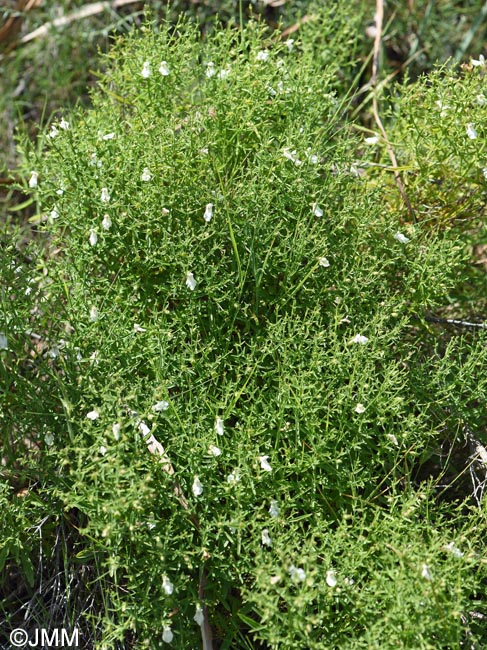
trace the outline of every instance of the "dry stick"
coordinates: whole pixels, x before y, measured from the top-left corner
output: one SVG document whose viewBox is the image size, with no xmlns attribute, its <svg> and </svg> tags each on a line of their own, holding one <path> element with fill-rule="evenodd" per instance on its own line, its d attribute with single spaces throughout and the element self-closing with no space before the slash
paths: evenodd
<svg viewBox="0 0 487 650">
<path fill-rule="evenodd" d="M 208 610 L 205 601 L 205 592 L 207 576 L 205 565 L 202 565 L 198 590 L 198 596 L 202 605 L 203 617 L 203 623 L 201 626 L 201 631 L 203 650 L 213 650 L 212 637 L 212 631 L 209 623 Z M 174 468 L 164 449 L 163 445 L 152 434 L 145 439 L 149 452 L 154 455 L 158 455 L 162 466 L 163 470 L 173 477 L 176 474 Z M 197 530 L 200 530 L 200 524 L 198 518 L 190 510 L 189 504 L 177 479 L 174 477 L 174 491 L 180 504 L 188 513 L 190 519 Z"/>
<path fill-rule="evenodd" d="M 373 96 L 372 103 L 374 118 L 386 144 L 386 147 L 394 169 L 394 180 L 413 220 L 416 221 L 416 217 L 415 212 L 406 194 L 398 169 L 397 161 L 394 150 L 389 140 L 378 111 L 377 93 L 375 92 Z M 371 87 L 376 88 L 377 82 L 379 61 L 380 49 L 382 37 L 383 11 L 383 0 L 376 0 L 376 33 L 374 42 L 372 68 Z"/>
<path fill-rule="evenodd" d="M 425 316 L 425 321 L 441 324 L 448 324 L 453 325 L 459 327 L 470 327 L 483 329 L 487 329 L 487 322 L 481 323 L 475 323 L 467 321 L 452 319 L 440 318 L 433 316 Z"/>
<path fill-rule="evenodd" d="M 81 19 L 101 13 L 106 10 L 119 8 L 131 4 L 135 4 L 140 0 L 113 0 L 93 3 L 84 6 L 79 10 L 46 23 L 40 27 L 21 38 L 20 43 L 24 44 L 37 38 L 41 38 L 47 36 L 51 28 L 59 28 Z"/>
</svg>

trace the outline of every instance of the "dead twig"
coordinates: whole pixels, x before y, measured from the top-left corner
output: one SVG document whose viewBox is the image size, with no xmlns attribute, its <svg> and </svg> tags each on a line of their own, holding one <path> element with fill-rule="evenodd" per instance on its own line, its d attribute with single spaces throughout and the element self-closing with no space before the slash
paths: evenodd
<svg viewBox="0 0 487 650">
<path fill-rule="evenodd" d="M 376 0 L 376 14 L 375 18 L 376 24 L 376 32 L 374 41 L 373 52 L 371 87 L 375 89 L 372 100 L 373 113 L 375 121 L 380 131 L 385 142 L 388 153 L 392 163 L 395 182 L 412 219 L 416 222 L 416 217 L 415 212 L 406 194 L 402 180 L 398 170 L 398 165 L 394 150 L 389 140 L 381 119 L 379 113 L 377 95 L 377 83 L 379 64 L 380 49 L 382 38 L 383 13 L 383 0 Z"/>
<path fill-rule="evenodd" d="M 458 327 L 467 327 L 483 329 L 487 329 L 487 322 L 479 323 L 475 323 L 467 321 L 460 320 L 454 319 L 440 318 L 432 316 L 425 316 L 425 321 L 429 322 L 441 324 L 447 324 L 452 325 Z"/>
</svg>

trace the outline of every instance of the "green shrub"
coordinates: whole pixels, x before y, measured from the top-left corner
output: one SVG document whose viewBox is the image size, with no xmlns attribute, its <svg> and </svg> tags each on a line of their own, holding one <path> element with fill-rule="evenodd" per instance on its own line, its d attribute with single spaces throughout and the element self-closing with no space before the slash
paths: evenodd
<svg viewBox="0 0 487 650">
<path fill-rule="evenodd" d="M 54 317 L 63 340 L 46 366 L 51 406 L 38 417 L 46 424 L 30 431 L 41 450 L 43 472 L 21 506 L 38 517 L 39 501 L 77 531 L 63 550 L 68 578 L 77 563 L 89 563 L 92 601 L 69 600 L 68 616 L 97 647 L 158 647 L 171 640 L 175 647 L 194 648 L 200 645 L 199 608 L 206 607 L 217 648 L 444 648 L 481 640 L 481 631 L 463 622 L 481 592 L 486 570 L 478 558 L 486 525 L 477 509 L 435 501 L 439 482 L 415 480 L 423 455 L 444 437 L 445 411 L 457 389 L 454 376 L 464 368 L 474 373 L 465 389 L 465 404 L 485 397 L 485 384 L 478 381 L 486 355 L 485 341 L 458 351 L 453 343 L 442 361 L 424 349 L 420 324 L 424 311 L 440 305 L 456 282 L 466 255 L 456 235 L 438 236 L 422 223 L 404 224 L 384 200 L 384 184 L 363 174 L 355 157 L 361 145 L 345 119 L 347 90 L 352 82 L 353 21 L 346 11 L 316 12 L 293 43 L 266 36 L 254 23 L 241 32 L 219 31 L 203 44 L 192 26 L 150 28 L 116 45 L 89 110 L 73 113 L 44 136 L 42 154 L 26 160 L 26 181 L 38 173 L 35 191 L 52 245 L 39 304 Z M 28 425 L 17 404 L 19 420 L 11 430 Z M 435 409 L 429 391 L 441 389 Z M 4 498 L 6 517 L 13 507 L 8 494 Z"/>
</svg>

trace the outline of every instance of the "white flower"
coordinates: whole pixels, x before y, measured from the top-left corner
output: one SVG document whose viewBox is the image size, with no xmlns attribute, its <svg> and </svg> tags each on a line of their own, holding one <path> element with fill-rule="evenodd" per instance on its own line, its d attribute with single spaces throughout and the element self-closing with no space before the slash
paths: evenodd
<svg viewBox="0 0 487 650">
<path fill-rule="evenodd" d="M 291 38 L 290 38 L 286 40 L 284 44 L 288 49 L 288 51 L 292 51 L 294 47 L 294 44 L 295 40 Z"/>
<path fill-rule="evenodd" d="M 47 432 L 44 437 L 44 442 L 45 440 L 46 445 L 51 446 L 54 444 L 54 437 L 52 433 L 48 432 Z"/>
<path fill-rule="evenodd" d="M 0 350 L 7 350 L 8 348 L 8 341 L 7 337 L 4 332 L 0 332 Z"/>
<path fill-rule="evenodd" d="M 106 141 L 113 139 L 115 136 L 115 132 L 111 132 L 102 136 L 102 138 L 105 142 Z"/>
<path fill-rule="evenodd" d="M 484 167 L 482 170 L 483 175 L 486 180 L 487 180 L 487 167 Z"/>
<path fill-rule="evenodd" d="M 337 585 L 337 581 L 336 572 L 333 570 L 328 570 L 326 574 L 326 581 L 327 585 L 331 588 L 335 587 Z"/>
<path fill-rule="evenodd" d="M 64 194 L 64 190 L 65 189 L 61 188 L 56 191 L 56 193 L 60 196 L 62 196 Z"/>
<path fill-rule="evenodd" d="M 396 232 L 393 237 L 400 243 L 402 244 L 406 244 L 410 242 L 410 239 L 406 237 L 406 236 L 399 232 Z"/>
<path fill-rule="evenodd" d="M 53 219 L 53 220 L 58 218 L 59 214 L 56 209 L 53 209 L 50 213 L 50 218 Z"/>
<path fill-rule="evenodd" d="M 38 185 L 38 172 L 34 171 L 32 171 L 31 174 L 31 176 L 28 183 L 30 188 L 36 188 Z"/>
<path fill-rule="evenodd" d="M 319 161 L 319 159 L 317 155 L 315 154 L 311 154 L 308 159 L 311 164 L 317 164 Z"/>
<path fill-rule="evenodd" d="M 298 166 L 302 164 L 302 161 L 297 158 L 296 154 L 296 150 L 291 151 L 290 148 L 287 147 L 283 149 L 283 153 L 284 157 L 291 161 L 296 165 Z"/>
<path fill-rule="evenodd" d="M 214 445 L 210 445 L 208 451 L 209 454 L 215 457 L 217 457 L 221 455 L 221 453 L 222 453 L 220 448 Z"/>
<path fill-rule="evenodd" d="M 258 52 L 256 58 L 257 61 L 267 61 L 269 57 L 269 51 L 267 50 L 262 50 Z"/>
<path fill-rule="evenodd" d="M 425 580 L 432 581 L 433 577 L 430 569 L 428 565 L 423 563 L 422 568 L 421 575 Z"/>
<path fill-rule="evenodd" d="M 146 328 L 141 327 L 139 324 L 135 323 L 133 326 L 133 331 L 136 333 L 141 333 L 146 332 Z"/>
<path fill-rule="evenodd" d="M 241 477 L 240 478 L 240 473 L 238 469 L 234 469 L 227 477 L 227 481 L 229 484 L 233 484 L 239 482 Z"/>
<path fill-rule="evenodd" d="M 277 500 L 271 500 L 271 504 L 269 508 L 269 512 L 270 516 L 274 518 L 278 518 L 280 513 L 280 509 Z"/>
<path fill-rule="evenodd" d="M 397 447 L 399 447 L 399 443 L 396 436 L 393 434 L 386 434 L 387 438 Z"/>
<path fill-rule="evenodd" d="M 166 61 L 162 61 L 160 65 L 158 70 L 159 72 L 162 76 L 166 76 L 170 74 L 170 69 Z"/>
<path fill-rule="evenodd" d="M 361 344 L 365 344 L 367 343 L 369 339 L 366 337 L 360 334 L 358 334 L 350 341 L 353 343 Z"/>
<path fill-rule="evenodd" d="M 172 642 L 174 637 L 173 633 L 170 627 L 166 626 L 165 626 L 163 630 L 162 640 L 166 643 L 168 643 L 168 644 Z"/>
<path fill-rule="evenodd" d="M 164 591 L 167 595 L 171 595 L 172 594 L 174 590 L 174 586 L 173 584 L 165 574 L 162 581 L 162 586 Z"/>
<path fill-rule="evenodd" d="M 142 421 L 138 423 L 139 432 L 140 431 L 143 437 L 145 437 L 151 432 L 150 429 L 144 421 Z"/>
<path fill-rule="evenodd" d="M 52 124 L 51 127 L 51 129 L 48 135 L 48 137 L 52 138 L 53 140 L 59 133 L 59 131 L 56 125 Z"/>
<path fill-rule="evenodd" d="M 330 267 L 330 263 L 326 257 L 320 257 L 319 260 L 319 266 L 326 268 Z"/>
<path fill-rule="evenodd" d="M 88 412 L 86 416 L 88 420 L 94 421 L 99 418 L 99 412 L 95 409 L 89 412 Z"/>
<path fill-rule="evenodd" d="M 92 306 L 90 310 L 90 320 L 91 322 L 95 322 L 98 321 L 99 317 L 98 308 L 97 310 L 96 306 Z"/>
<path fill-rule="evenodd" d="M 200 496 L 203 492 L 203 486 L 199 479 L 200 478 L 196 475 L 193 482 L 192 489 L 193 493 L 196 497 Z"/>
<path fill-rule="evenodd" d="M 186 277 L 186 285 L 189 289 L 193 291 L 194 290 L 196 285 L 196 281 L 192 272 L 187 272 Z"/>
<path fill-rule="evenodd" d="M 112 222 L 110 216 L 107 214 L 105 214 L 102 221 L 102 226 L 104 230 L 109 230 L 112 224 Z"/>
<path fill-rule="evenodd" d="M 271 472 L 272 472 L 272 468 L 268 461 L 269 456 L 267 455 L 263 455 L 265 456 L 259 456 L 258 459 L 260 462 L 261 467 L 264 471 Z"/>
<path fill-rule="evenodd" d="M 320 206 L 316 203 L 313 203 L 312 208 L 313 214 L 318 217 L 322 217 L 323 215 L 323 211 Z"/>
<path fill-rule="evenodd" d="M 450 542 L 444 546 L 444 549 L 447 550 L 453 554 L 454 556 L 459 558 L 464 556 L 464 553 L 460 551 L 460 549 L 456 546 L 454 542 Z"/>
<path fill-rule="evenodd" d="M 194 615 L 193 619 L 200 627 L 203 625 L 204 621 L 204 614 L 203 610 L 199 604 L 196 607 L 195 615 Z"/>
<path fill-rule="evenodd" d="M 91 246 L 95 246 L 97 244 L 98 238 L 96 231 L 92 229 L 91 231 L 90 229 L 89 242 Z"/>
<path fill-rule="evenodd" d="M 364 139 L 364 142 L 368 145 L 372 146 L 377 144 L 379 141 L 379 137 L 377 136 L 371 136 L 373 137 L 368 137 Z"/>
<path fill-rule="evenodd" d="M 261 541 L 262 545 L 270 547 L 272 546 L 272 542 L 269 533 L 268 529 L 263 529 L 261 535 Z"/>
<path fill-rule="evenodd" d="M 361 414 L 365 412 L 365 407 L 362 403 L 358 403 L 354 409 L 356 413 Z"/>
<path fill-rule="evenodd" d="M 118 441 L 120 438 L 120 433 L 121 427 L 120 423 L 117 422 L 112 425 L 112 432 L 115 440 Z"/>
<path fill-rule="evenodd" d="M 152 406 L 152 410 L 156 412 L 166 411 L 169 407 L 169 403 L 165 400 L 161 400 Z"/>
<path fill-rule="evenodd" d="M 292 580 L 296 582 L 302 582 L 304 581 L 306 577 L 306 573 L 305 572 L 302 568 L 298 568 L 293 565 L 291 565 L 288 571 L 289 574 Z"/>
<path fill-rule="evenodd" d="M 227 78 L 229 76 L 230 72 L 230 68 L 228 66 L 227 68 L 220 70 L 217 76 L 218 79 L 223 80 Z"/>
<path fill-rule="evenodd" d="M 215 430 L 217 434 L 221 436 L 224 435 L 224 426 L 223 419 L 219 417 L 217 417 L 215 421 Z"/>
<path fill-rule="evenodd" d="M 101 195 L 100 199 L 102 203 L 103 202 L 106 203 L 110 201 L 110 195 L 107 188 L 105 186 L 101 191 Z"/>
<path fill-rule="evenodd" d="M 207 78 L 209 78 L 215 75 L 216 71 L 215 70 L 215 64 L 211 61 L 210 60 L 207 64 L 206 75 Z"/>
<path fill-rule="evenodd" d="M 54 345 L 49 351 L 48 353 L 50 358 L 55 359 L 59 357 L 59 349 L 58 347 Z"/>
<path fill-rule="evenodd" d="M 214 204 L 210 203 L 206 205 L 206 207 L 205 212 L 203 217 L 206 222 L 210 222 L 211 218 L 212 220 L 213 212 L 213 205 Z"/>
<path fill-rule="evenodd" d="M 141 76 L 146 79 L 147 78 L 149 78 L 151 74 L 150 63 L 149 61 L 145 61 L 141 72 Z"/>
<path fill-rule="evenodd" d="M 487 99 L 483 93 L 480 94 L 476 96 L 476 101 L 479 106 L 483 106 L 487 103 Z"/>
<path fill-rule="evenodd" d="M 107 452 L 107 448 L 104 446 L 100 446 L 99 451 L 99 452 L 103 457 Z"/>
<path fill-rule="evenodd" d="M 472 139 L 476 139 L 478 136 L 478 134 L 473 124 L 472 123 L 468 123 L 466 129 L 466 131 L 468 138 Z"/>
<path fill-rule="evenodd" d="M 61 129 L 66 131 L 69 130 L 70 126 L 69 122 L 62 118 L 59 125 Z"/>
<path fill-rule="evenodd" d="M 481 53 L 478 60 L 471 58 L 471 64 L 475 67 L 483 67 L 486 65 L 486 61 L 484 55 L 482 54 Z"/>
<path fill-rule="evenodd" d="M 146 166 L 143 171 L 141 176 L 141 180 L 145 182 L 149 182 L 151 180 L 152 176 L 149 169 Z"/>
</svg>

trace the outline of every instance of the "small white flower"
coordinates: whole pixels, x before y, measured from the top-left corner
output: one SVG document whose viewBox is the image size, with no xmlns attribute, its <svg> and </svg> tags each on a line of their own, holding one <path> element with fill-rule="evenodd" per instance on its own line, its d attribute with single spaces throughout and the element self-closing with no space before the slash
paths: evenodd
<svg viewBox="0 0 487 650">
<path fill-rule="evenodd" d="M 95 409 L 89 412 L 88 412 L 86 416 L 88 420 L 94 421 L 99 418 L 99 412 Z"/>
<path fill-rule="evenodd" d="M 192 272 L 187 272 L 186 277 L 186 285 L 189 289 L 193 291 L 195 289 L 196 285 L 196 281 Z"/>
<path fill-rule="evenodd" d="M 233 484 L 239 482 L 241 477 L 240 478 L 240 473 L 238 469 L 236 469 L 227 476 L 227 481 L 229 484 Z"/>
<path fill-rule="evenodd" d="M 102 203 L 103 202 L 106 203 L 110 201 L 110 195 L 107 188 L 105 186 L 101 191 L 101 195 L 100 199 Z"/>
<path fill-rule="evenodd" d="M 425 580 L 432 581 L 433 577 L 430 569 L 428 565 L 423 563 L 422 568 L 421 575 Z"/>
<path fill-rule="evenodd" d="M 133 326 L 133 331 L 136 333 L 141 333 L 146 332 L 146 328 L 143 328 L 143 327 L 136 323 Z"/>
<path fill-rule="evenodd" d="M 203 610 L 199 604 L 196 607 L 195 615 L 194 615 L 193 619 L 200 627 L 203 626 L 204 620 L 204 614 Z"/>
<path fill-rule="evenodd" d="M 361 414 L 365 412 L 365 407 L 362 403 L 358 403 L 354 409 L 356 413 Z"/>
<path fill-rule="evenodd" d="M 104 446 L 100 446 L 99 451 L 99 452 L 103 457 L 107 452 L 107 448 Z"/>
<path fill-rule="evenodd" d="M 47 432 L 44 437 L 44 440 L 47 446 L 52 446 L 54 443 L 54 437 L 52 433 L 48 432 Z"/>
<path fill-rule="evenodd" d="M 112 432 L 115 440 L 118 441 L 120 438 L 120 433 L 121 427 L 120 423 L 117 422 L 112 425 Z"/>
<path fill-rule="evenodd" d="M 99 313 L 97 308 L 95 307 L 97 306 L 92 306 L 90 310 L 90 321 L 93 322 L 97 322 L 99 318 Z"/>
<path fill-rule="evenodd" d="M 49 351 L 48 353 L 50 358 L 55 359 L 59 357 L 59 349 L 55 344 Z"/>
<path fill-rule="evenodd" d="M 193 482 L 192 489 L 194 496 L 198 497 L 199 495 L 200 497 L 203 492 L 203 486 L 199 479 L 200 478 L 196 475 Z"/>
<path fill-rule="evenodd" d="M 487 167 L 484 167 L 482 170 L 483 175 L 486 180 L 487 180 Z"/>
<path fill-rule="evenodd" d="M 166 411 L 169 407 L 169 403 L 165 400 L 161 400 L 152 406 L 152 410 L 156 412 Z"/>
<path fill-rule="evenodd" d="M 296 154 L 296 150 L 289 150 L 291 149 L 287 147 L 283 149 L 283 153 L 284 157 L 293 162 L 296 166 L 300 166 L 303 162 L 297 158 Z"/>
<path fill-rule="evenodd" d="M 69 122 L 62 118 L 59 125 L 61 129 L 66 131 L 69 130 L 70 126 Z"/>
<path fill-rule="evenodd" d="M 333 570 L 328 570 L 326 574 L 326 584 L 331 588 L 335 587 L 337 585 L 337 581 L 336 572 Z"/>
<path fill-rule="evenodd" d="M 482 54 L 481 53 L 478 60 L 471 58 L 471 64 L 475 67 L 483 67 L 486 65 L 486 61 L 484 55 Z"/>
<path fill-rule="evenodd" d="M 215 65 L 212 61 L 210 61 L 206 64 L 207 66 L 206 73 L 206 77 L 209 78 L 215 75 L 216 74 Z"/>
<path fill-rule="evenodd" d="M 268 455 L 263 455 L 265 456 L 259 456 L 258 459 L 263 470 L 268 472 L 272 472 L 272 468 L 268 461 L 269 457 Z"/>
<path fill-rule="evenodd" d="M 105 142 L 106 141 L 113 139 L 115 136 L 115 132 L 111 132 L 102 136 L 102 138 Z"/>
<path fill-rule="evenodd" d="M 273 576 L 272 575 L 269 581 L 271 585 L 275 585 L 279 583 L 281 579 L 281 576 L 277 575 Z"/>
<path fill-rule="evenodd" d="M 274 518 L 278 518 L 280 513 L 280 509 L 277 500 L 271 500 L 271 504 L 269 508 L 269 512 L 270 516 Z"/>
<path fill-rule="evenodd" d="M 269 57 L 269 51 L 267 50 L 262 50 L 258 52 L 256 58 L 257 61 L 267 61 Z"/>
<path fill-rule="evenodd" d="M 291 578 L 294 582 L 302 582 L 306 579 L 306 574 L 304 570 L 293 565 L 291 565 L 288 571 L 289 574 Z"/>
<path fill-rule="evenodd" d="M 454 556 L 459 558 L 464 556 L 464 553 L 460 551 L 460 549 L 456 546 L 454 542 L 450 542 L 444 546 L 444 549 L 447 550 L 453 554 Z"/>
<path fill-rule="evenodd" d="M 323 215 L 323 211 L 320 206 L 316 203 L 313 203 L 312 208 L 313 214 L 318 217 L 322 217 Z"/>
<path fill-rule="evenodd" d="M 221 69 L 217 75 L 217 78 L 221 80 L 223 80 L 227 78 L 229 76 L 230 72 L 230 68 L 228 67 L 224 69 Z"/>
<path fill-rule="evenodd" d="M 215 457 L 217 457 L 221 455 L 221 453 L 222 453 L 220 448 L 214 445 L 210 445 L 208 451 L 209 454 Z"/>
<path fill-rule="evenodd" d="M 65 189 L 61 188 L 56 191 L 56 193 L 60 196 L 62 196 L 64 194 L 64 190 Z"/>
<path fill-rule="evenodd" d="M 170 211 L 166 208 L 162 208 L 161 212 L 162 214 L 162 216 L 166 216 L 170 214 Z"/>
<path fill-rule="evenodd" d="M 402 244 L 406 244 L 410 242 L 410 239 L 406 237 L 406 236 L 399 232 L 396 232 L 393 237 L 400 243 Z"/>
<path fill-rule="evenodd" d="M 362 344 L 362 345 L 367 343 L 369 339 L 366 337 L 360 334 L 358 334 L 350 341 L 353 343 Z"/>
<path fill-rule="evenodd" d="M 59 131 L 56 125 L 52 124 L 51 127 L 50 131 L 48 135 L 51 139 L 54 139 L 59 133 Z"/>
<path fill-rule="evenodd" d="M 98 240 L 98 236 L 95 230 L 92 229 L 91 231 L 90 229 L 89 242 L 91 246 L 95 246 L 97 244 Z"/>
<path fill-rule="evenodd" d="M 206 222 L 210 222 L 211 218 L 212 220 L 213 212 L 213 207 L 214 207 L 212 203 L 208 203 L 206 206 L 205 212 L 203 217 Z"/>
<path fill-rule="evenodd" d="M 146 166 L 143 171 L 141 176 L 141 180 L 144 182 L 148 182 L 151 180 L 152 176 L 149 169 Z"/>
<path fill-rule="evenodd" d="M 53 209 L 50 213 L 50 218 L 53 220 L 58 218 L 59 216 L 59 214 L 56 209 Z"/>
<path fill-rule="evenodd" d="M 160 65 L 158 70 L 159 72 L 162 76 L 166 76 L 170 74 L 170 69 L 166 61 L 162 61 Z"/>
<path fill-rule="evenodd" d="M 468 123 L 466 129 L 466 131 L 468 138 L 472 139 L 476 139 L 478 136 L 478 134 L 473 124 L 472 123 Z"/>
<path fill-rule="evenodd" d="M 221 436 L 224 435 L 224 426 L 223 419 L 219 417 L 217 417 L 215 421 L 215 430 L 217 434 Z"/>
<path fill-rule="evenodd" d="M 167 595 L 171 595 L 172 594 L 174 590 L 174 586 L 173 584 L 165 574 L 162 581 L 162 586 L 164 591 Z"/>
<path fill-rule="evenodd" d="M 7 337 L 4 332 L 0 332 L 0 350 L 7 350 L 8 348 L 8 341 Z"/>
<path fill-rule="evenodd" d="M 319 266 L 326 268 L 330 267 L 330 263 L 326 257 L 320 257 L 319 260 Z"/>
<path fill-rule="evenodd" d="M 150 63 L 149 61 L 145 61 L 141 72 L 141 76 L 146 79 L 147 78 L 149 78 L 151 74 Z"/>
<path fill-rule="evenodd" d="M 140 431 L 143 437 L 146 437 L 151 432 L 150 429 L 144 421 L 142 421 L 138 423 L 139 432 Z"/>
<path fill-rule="evenodd" d="M 292 51 L 294 47 L 294 44 L 295 40 L 291 38 L 288 38 L 284 43 L 288 50 L 288 51 Z"/>
<path fill-rule="evenodd" d="M 102 226 L 104 230 L 109 230 L 112 224 L 112 222 L 110 216 L 107 214 L 105 214 L 102 221 Z"/>
<path fill-rule="evenodd" d="M 399 447 L 399 443 L 396 436 L 393 434 L 386 434 L 387 438 L 397 447 Z"/>
<path fill-rule="evenodd" d="M 319 159 L 317 155 L 315 154 L 311 154 L 308 159 L 311 164 L 317 164 L 319 161 Z"/>
<path fill-rule="evenodd" d="M 28 182 L 30 188 L 36 188 L 38 185 L 38 172 L 32 170 L 31 175 L 29 180 L 29 184 Z"/>
<path fill-rule="evenodd" d="M 373 137 L 368 137 L 364 139 L 364 141 L 367 145 L 371 146 L 376 145 L 379 141 L 379 137 L 377 136 L 371 136 Z"/>
<path fill-rule="evenodd" d="M 165 626 L 163 630 L 162 640 L 166 643 L 168 643 L 168 644 L 172 642 L 174 637 L 173 633 L 170 627 L 166 626 Z"/>
<path fill-rule="evenodd" d="M 483 93 L 476 95 L 476 99 L 477 105 L 482 106 L 483 106 L 487 103 L 487 99 Z"/>
<path fill-rule="evenodd" d="M 261 541 L 262 545 L 270 547 L 272 546 L 272 541 L 270 537 L 268 529 L 263 529 L 261 535 Z"/>
</svg>

